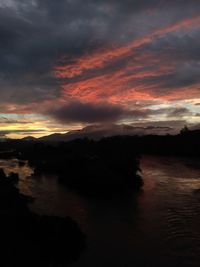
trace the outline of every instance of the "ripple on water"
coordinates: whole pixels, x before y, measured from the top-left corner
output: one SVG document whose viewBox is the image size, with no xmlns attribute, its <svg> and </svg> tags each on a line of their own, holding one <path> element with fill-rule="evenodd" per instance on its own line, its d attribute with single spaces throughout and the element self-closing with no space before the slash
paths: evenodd
<svg viewBox="0 0 200 267">
<path fill-rule="evenodd" d="M 187 160 L 168 158 L 167 160 L 164 158 L 152 158 L 148 157 L 144 159 L 143 167 L 146 171 L 146 180 L 152 179 L 157 182 L 155 187 L 154 185 L 154 191 L 149 197 L 153 198 L 157 207 L 156 212 L 160 212 L 160 220 L 157 228 L 160 235 L 162 246 L 161 246 L 165 253 L 166 261 L 168 262 L 168 266 L 177 266 L 177 261 L 179 266 L 199 266 L 200 258 L 200 229 L 199 225 L 200 217 L 200 173 L 199 164 L 191 164 L 191 160 L 189 160 L 190 164 L 188 164 Z M 148 163 L 145 165 L 146 159 Z M 148 164 L 150 160 L 151 165 Z"/>
</svg>

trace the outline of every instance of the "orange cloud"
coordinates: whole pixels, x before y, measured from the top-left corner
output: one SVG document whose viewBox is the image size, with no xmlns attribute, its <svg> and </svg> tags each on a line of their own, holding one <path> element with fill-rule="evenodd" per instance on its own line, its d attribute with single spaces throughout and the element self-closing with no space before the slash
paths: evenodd
<svg viewBox="0 0 200 267">
<path fill-rule="evenodd" d="M 147 53 L 147 54 L 138 56 L 133 60 L 128 62 L 124 67 L 117 70 L 107 72 L 100 74 L 92 76 L 94 77 L 85 78 L 73 82 L 69 82 L 63 85 L 63 93 L 62 98 L 65 102 L 70 99 L 77 99 L 83 102 L 94 102 L 105 101 L 113 103 L 117 103 L 126 104 L 126 101 L 131 100 L 151 100 L 155 98 L 151 92 L 151 85 L 146 86 L 141 81 L 147 77 L 156 77 L 160 75 L 172 73 L 173 69 L 173 64 L 168 66 L 162 65 L 160 67 L 160 62 L 162 59 L 155 58 L 152 54 Z M 154 69 L 145 68 L 149 64 L 155 65 Z"/>
<path fill-rule="evenodd" d="M 103 67 L 110 62 L 119 58 L 131 55 L 133 56 L 133 50 L 145 44 L 152 43 L 153 39 L 158 38 L 165 34 L 176 31 L 182 28 L 190 28 L 196 25 L 199 25 L 200 21 L 200 15 L 193 18 L 189 18 L 184 20 L 168 26 L 164 28 L 156 30 L 153 32 L 141 38 L 135 40 L 126 46 L 122 47 L 117 47 L 113 45 L 113 46 L 96 51 L 92 53 L 89 53 L 71 63 L 61 66 L 56 66 L 54 70 L 57 77 L 64 78 L 70 78 L 75 77 L 80 75 L 84 72 L 88 70 L 99 68 Z"/>
<path fill-rule="evenodd" d="M 170 62 L 165 63 L 166 58 L 161 55 L 158 57 L 147 51 L 143 54 L 138 54 L 137 49 L 146 44 L 152 43 L 156 39 L 161 37 L 168 33 L 176 31 L 183 28 L 185 29 L 193 27 L 200 23 L 200 16 L 189 18 L 155 31 L 145 36 L 135 40 L 127 45 L 122 47 L 113 46 L 96 51 L 85 55 L 68 63 L 55 67 L 54 70 L 55 74 L 63 83 L 62 101 L 67 101 L 70 99 L 77 99 L 84 102 L 106 101 L 108 102 L 126 104 L 126 101 L 133 100 L 151 100 L 156 98 L 161 99 L 172 99 L 185 97 L 185 93 L 163 90 L 164 94 L 157 94 L 156 91 L 162 89 L 162 81 L 153 84 L 145 83 L 145 78 L 161 77 L 164 75 L 172 74 L 176 67 L 176 63 Z M 190 89 L 190 97 L 196 97 L 196 88 Z M 126 59 L 125 64 L 118 68 L 115 68 L 119 61 L 125 59 Z M 188 88 L 184 88 L 184 92 L 188 90 Z M 68 59 L 63 59 L 64 63 Z"/>
</svg>

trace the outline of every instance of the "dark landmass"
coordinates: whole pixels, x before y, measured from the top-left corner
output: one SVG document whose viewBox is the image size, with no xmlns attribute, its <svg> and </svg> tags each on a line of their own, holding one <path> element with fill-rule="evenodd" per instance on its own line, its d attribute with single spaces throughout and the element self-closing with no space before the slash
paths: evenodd
<svg viewBox="0 0 200 267">
<path fill-rule="evenodd" d="M 63 146 L 68 147 L 71 149 L 75 148 L 77 144 L 81 142 L 86 143 L 85 150 L 87 150 L 87 145 L 91 142 L 95 142 L 100 144 L 103 142 L 110 143 L 114 142 L 118 147 L 118 141 L 126 143 L 135 155 L 142 154 L 174 155 L 191 156 L 200 156 L 200 130 L 190 130 L 186 127 L 181 130 L 179 134 L 175 135 L 146 135 L 142 136 L 134 135 L 121 135 L 110 137 L 101 138 L 98 135 L 98 141 L 96 138 L 89 135 L 80 135 L 80 138 L 77 138 L 77 135 L 72 132 L 65 134 L 55 134 L 37 139 L 38 138 L 28 137 L 20 140 L 8 139 L 4 142 L 0 142 L 0 158 L 4 158 L 17 157 L 21 154 L 27 155 L 33 152 L 37 154 L 38 152 L 47 153 L 42 151 L 42 149 L 46 150 L 51 147 L 57 147 L 53 150 L 57 150 L 57 154 L 59 153 L 59 149 Z M 73 135 L 73 138 L 68 140 L 68 136 Z M 81 131 L 75 131 L 76 133 Z M 29 153 L 26 151 L 30 151 Z"/>
<path fill-rule="evenodd" d="M 47 216 L 39 216 L 31 212 L 28 208 L 27 204 L 31 199 L 19 193 L 19 190 L 14 185 L 18 180 L 18 175 L 13 173 L 7 177 L 4 173 L 2 169 L 0 169 L 0 212 L 1 222 L 0 226 L 1 246 L 1 263 L 3 267 L 31 266 L 41 266 L 45 267 L 52 266 L 59 266 L 64 263 L 66 267 L 70 262 L 76 260 L 84 247 L 85 238 L 74 221 L 70 217 L 62 218 Z"/>
<path fill-rule="evenodd" d="M 29 164 L 33 166 L 35 170 L 35 174 L 39 175 L 43 173 L 54 173 L 59 177 L 59 181 L 69 187 L 83 194 L 96 196 L 99 195 L 103 196 L 110 195 L 117 193 L 138 191 L 141 187 L 143 183 L 141 177 L 137 174 L 140 170 L 139 165 L 139 155 L 144 154 L 150 154 L 174 156 L 183 156 L 200 157 L 200 130 L 191 131 L 186 127 L 177 135 L 169 135 L 161 136 L 157 135 L 137 136 L 122 136 L 108 137 L 97 141 L 88 138 L 72 140 L 68 142 L 46 141 L 40 139 L 10 140 L 6 142 L 0 143 L 0 157 L 16 157 L 23 160 L 28 160 Z"/>
<path fill-rule="evenodd" d="M 105 142 L 108 144 L 114 142 L 118 148 L 118 142 L 124 142 L 128 148 L 128 150 L 131 150 L 133 154 L 137 155 L 146 154 L 166 155 L 189 156 L 200 156 L 200 130 L 190 130 L 186 127 L 184 127 L 179 134 L 175 135 L 168 135 L 170 134 L 164 135 L 146 135 L 142 136 L 134 135 L 135 136 L 129 135 L 125 135 L 109 137 L 103 138 L 95 142 Z M 65 142 L 57 142 L 56 139 L 48 141 L 50 136 L 42 139 L 44 141 L 40 143 L 52 144 L 56 144 L 67 143 Z M 41 139 L 35 140 L 36 143 L 40 142 Z M 91 137 L 91 139 L 87 138 L 85 140 L 89 139 L 90 140 L 96 140 Z M 119 148 L 118 152 L 120 152 Z M 83 138 L 80 139 L 83 140 Z M 117 147 L 116 150 L 117 151 Z"/>
<path fill-rule="evenodd" d="M 143 183 L 141 178 L 138 174 L 139 168 L 139 161 L 138 161 L 135 153 L 129 147 L 129 143 L 126 139 L 120 138 L 113 138 L 111 139 L 103 139 L 99 141 L 93 141 L 86 139 L 57 144 L 56 146 L 51 144 L 40 143 L 27 147 L 22 152 L 21 157 L 29 160 L 29 164 L 33 166 L 35 170 L 35 174 L 39 175 L 46 172 L 53 173 L 58 175 L 59 181 L 69 187 L 85 195 L 107 197 L 116 194 L 137 191 L 140 189 Z"/>
<path fill-rule="evenodd" d="M 1 151 L 0 149 L 0 159 L 8 159 L 18 157 L 19 154 L 16 149 L 11 149 L 9 150 L 3 150 Z M 9 141 L 3 144 L 6 146 L 11 147 L 11 145 Z M 13 144 L 13 147 L 15 147 L 15 144 Z M 0 147 L 4 147 L 5 146 L 0 146 Z"/>
</svg>

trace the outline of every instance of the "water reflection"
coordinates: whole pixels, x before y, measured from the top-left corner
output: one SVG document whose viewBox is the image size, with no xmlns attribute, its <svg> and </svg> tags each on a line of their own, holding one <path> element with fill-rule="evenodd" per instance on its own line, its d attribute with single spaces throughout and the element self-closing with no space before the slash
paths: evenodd
<svg viewBox="0 0 200 267">
<path fill-rule="evenodd" d="M 200 199 L 197 192 L 200 187 L 200 175 L 199 160 L 159 157 L 160 158 L 150 157 L 144 157 L 142 161 L 142 168 L 145 181 L 145 193 L 140 200 L 141 214 L 143 219 L 147 220 L 149 222 L 142 226 L 147 230 L 152 231 L 153 235 L 158 236 L 158 240 L 161 248 L 164 254 L 162 260 L 166 259 L 164 263 L 168 266 L 175 266 L 179 265 L 186 266 L 198 266 L 200 258 L 200 230 L 198 222 L 200 218 Z"/>
<path fill-rule="evenodd" d="M 7 175 L 13 172 L 16 173 L 18 173 L 21 179 L 25 179 L 33 174 L 33 169 L 30 168 L 27 162 L 28 161 L 20 161 L 16 159 L 12 159 L 6 160 L 0 159 L 0 168 L 3 168 L 6 174 Z"/>
<path fill-rule="evenodd" d="M 144 156 L 141 161 L 142 174 L 144 181 L 143 191 L 137 195 L 116 198 L 109 201 L 86 199 L 71 191 L 59 184 L 55 176 L 47 176 L 37 177 L 31 176 L 33 171 L 28 167 L 27 162 L 24 166 L 15 160 L 9 161 L 0 161 L 0 166 L 5 168 L 7 173 L 11 171 L 19 172 L 20 176 L 19 189 L 24 193 L 32 196 L 36 199 L 31 205 L 31 209 L 40 214 L 44 214 L 64 216 L 68 215 L 75 219 L 87 235 L 88 239 L 88 246 L 79 261 L 72 265 L 76 267 L 83 266 L 116 266 L 162 266 L 199 266 L 200 258 L 200 229 L 199 225 L 200 215 L 200 165 L 198 160 L 175 158 L 158 157 Z"/>
</svg>

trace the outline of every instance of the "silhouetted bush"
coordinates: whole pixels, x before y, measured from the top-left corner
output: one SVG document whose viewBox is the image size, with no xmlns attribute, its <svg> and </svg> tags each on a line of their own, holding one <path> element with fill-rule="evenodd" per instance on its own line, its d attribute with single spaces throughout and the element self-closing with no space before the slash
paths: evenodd
<svg viewBox="0 0 200 267">
<path fill-rule="evenodd" d="M 129 192 L 137 191 L 140 189 L 143 183 L 141 178 L 138 174 L 139 168 L 139 163 L 136 154 L 130 145 L 128 137 L 124 138 L 113 137 L 113 138 L 107 138 L 100 141 L 92 141 L 87 139 L 81 140 L 76 140 L 66 143 L 61 143 L 55 146 L 50 144 L 40 143 L 34 145 L 31 150 L 25 150 L 23 154 L 23 158 L 28 158 L 30 165 L 34 167 L 35 171 L 35 175 L 39 175 L 43 173 L 54 173 L 59 176 L 59 181 L 69 187 L 82 193 L 93 195 L 103 195 L 131 191 Z"/>
</svg>

